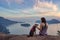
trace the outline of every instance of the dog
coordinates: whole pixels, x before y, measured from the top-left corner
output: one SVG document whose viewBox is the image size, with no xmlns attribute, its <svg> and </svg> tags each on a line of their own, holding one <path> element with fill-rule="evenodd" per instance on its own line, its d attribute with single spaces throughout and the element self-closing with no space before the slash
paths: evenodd
<svg viewBox="0 0 60 40">
<path fill-rule="evenodd" d="M 39 24 L 34 24 L 29 33 L 28 37 L 32 37 L 35 33 L 36 35 L 36 28 L 38 25 Z"/>
</svg>

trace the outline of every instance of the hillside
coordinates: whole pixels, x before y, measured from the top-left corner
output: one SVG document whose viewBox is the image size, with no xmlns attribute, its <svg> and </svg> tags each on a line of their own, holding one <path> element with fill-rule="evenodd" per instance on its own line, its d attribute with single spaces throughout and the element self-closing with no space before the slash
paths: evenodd
<svg viewBox="0 0 60 40">
<path fill-rule="evenodd" d="M 18 23 L 18 22 L 6 19 L 2 17 L 0 17 L 0 24 L 6 27 L 7 26 L 17 23 Z"/>
</svg>

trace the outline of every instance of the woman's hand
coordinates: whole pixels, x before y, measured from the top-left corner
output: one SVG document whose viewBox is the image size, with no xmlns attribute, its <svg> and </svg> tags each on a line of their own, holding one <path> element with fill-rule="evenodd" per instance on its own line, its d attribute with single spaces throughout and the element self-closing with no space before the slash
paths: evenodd
<svg viewBox="0 0 60 40">
<path fill-rule="evenodd" d="M 41 28 L 37 27 L 38 30 L 41 30 L 39 29 Z"/>
</svg>

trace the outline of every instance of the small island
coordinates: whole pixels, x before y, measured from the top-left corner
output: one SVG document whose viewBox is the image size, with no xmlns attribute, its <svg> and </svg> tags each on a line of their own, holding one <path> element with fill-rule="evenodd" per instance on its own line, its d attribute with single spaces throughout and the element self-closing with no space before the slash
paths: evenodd
<svg viewBox="0 0 60 40">
<path fill-rule="evenodd" d="M 21 25 L 21 26 L 26 27 L 30 27 L 30 24 L 26 23 L 22 24 Z"/>
</svg>

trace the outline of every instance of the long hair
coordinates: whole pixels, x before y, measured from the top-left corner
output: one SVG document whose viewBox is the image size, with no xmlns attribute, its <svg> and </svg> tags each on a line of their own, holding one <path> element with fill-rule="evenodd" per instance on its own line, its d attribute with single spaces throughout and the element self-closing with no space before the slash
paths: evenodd
<svg viewBox="0 0 60 40">
<path fill-rule="evenodd" d="M 41 19 L 41 22 L 45 24 L 46 27 L 46 20 L 43 16 Z"/>
<path fill-rule="evenodd" d="M 41 21 L 42 23 L 46 23 L 46 19 L 43 17 L 42 16 Z"/>
</svg>

